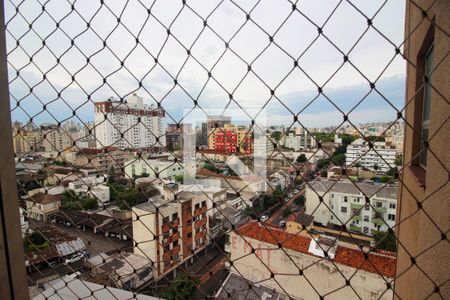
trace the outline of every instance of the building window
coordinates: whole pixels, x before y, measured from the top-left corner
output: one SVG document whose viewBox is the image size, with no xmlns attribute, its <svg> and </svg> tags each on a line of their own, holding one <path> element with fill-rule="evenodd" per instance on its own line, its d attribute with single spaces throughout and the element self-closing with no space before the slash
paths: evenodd
<svg viewBox="0 0 450 300">
<path fill-rule="evenodd" d="M 369 216 L 364 216 L 364 222 L 369 222 Z"/>
<path fill-rule="evenodd" d="M 169 217 L 167 216 L 165 217 L 163 217 L 163 224 L 165 224 L 169 223 Z"/>
<path fill-rule="evenodd" d="M 206 206 L 206 201 L 202 201 L 201 206 L 204 207 Z"/>
<path fill-rule="evenodd" d="M 428 141 L 429 127 L 430 120 L 431 102 L 432 89 L 431 85 L 432 77 L 433 66 L 434 56 L 434 45 L 431 45 L 425 56 L 424 63 L 424 74 L 428 79 L 424 84 L 422 111 L 421 129 L 420 132 L 421 135 L 420 140 L 420 144 L 419 165 L 425 169 L 427 165 L 427 151 L 425 147 L 425 141 Z"/>
<path fill-rule="evenodd" d="M 364 208 L 366 209 L 364 210 L 370 210 L 370 205 L 369 204 L 365 204 Z"/>
<path fill-rule="evenodd" d="M 176 221 L 178 218 L 178 213 L 174 213 L 173 215 L 172 213 L 172 221 Z"/>
<path fill-rule="evenodd" d="M 187 234 L 187 238 L 192 238 L 192 233 L 190 232 L 188 233 Z"/>
<path fill-rule="evenodd" d="M 347 207 L 341 207 L 341 212 L 343 213 L 347 213 Z"/>
<path fill-rule="evenodd" d="M 388 220 L 391 221 L 395 221 L 395 214 L 388 214 Z"/>
<path fill-rule="evenodd" d="M 390 203 L 389 206 L 390 209 L 395 209 L 396 208 L 396 204 L 394 203 Z"/>
<path fill-rule="evenodd" d="M 377 202 L 379 201 L 375 202 L 375 207 L 377 208 L 381 208 L 382 206 L 382 202 Z"/>
<path fill-rule="evenodd" d="M 364 234 L 368 234 L 369 232 L 369 228 L 367 227 L 363 227 L 363 232 Z"/>
<path fill-rule="evenodd" d="M 178 240 L 177 240 L 173 242 L 172 249 L 178 246 Z"/>
<path fill-rule="evenodd" d="M 344 196 L 344 202 L 347 202 L 348 201 L 348 197 L 346 196 Z"/>
</svg>

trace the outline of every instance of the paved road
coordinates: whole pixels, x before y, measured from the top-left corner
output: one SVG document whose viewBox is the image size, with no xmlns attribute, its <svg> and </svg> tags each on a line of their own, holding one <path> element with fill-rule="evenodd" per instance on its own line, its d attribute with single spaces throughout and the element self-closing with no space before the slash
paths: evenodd
<svg viewBox="0 0 450 300">
<path fill-rule="evenodd" d="M 285 218 L 282 215 L 283 212 L 285 208 L 290 207 L 291 207 L 296 204 L 293 204 L 294 200 L 300 196 L 305 194 L 305 190 L 303 188 L 299 193 L 295 194 L 290 200 L 283 205 L 276 211 L 274 213 L 266 222 L 278 226 L 279 222 Z"/>
</svg>

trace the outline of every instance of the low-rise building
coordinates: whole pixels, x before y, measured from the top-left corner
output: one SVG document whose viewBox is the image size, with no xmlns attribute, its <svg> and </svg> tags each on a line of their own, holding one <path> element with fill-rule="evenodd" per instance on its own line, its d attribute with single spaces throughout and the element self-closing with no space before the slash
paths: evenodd
<svg viewBox="0 0 450 300">
<path fill-rule="evenodd" d="M 360 138 L 354 141 L 349 145 L 347 146 L 346 155 L 346 164 L 347 166 L 359 164 L 362 167 L 368 168 L 368 169 L 382 172 L 386 172 L 395 167 L 395 162 L 397 154 L 396 148 L 392 145 L 385 142 L 374 142 L 370 148 L 369 143 Z"/>
<path fill-rule="evenodd" d="M 73 190 L 77 195 L 82 196 L 89 196 L 97 199 L 99 206 L 102 207 L 110 203 L 110 188 L 105 185 L 106 181 L 106 178 L 102 176 L 98 177 L 90 177 L 80 178 L 80 180 L 75 181 L 68 183 L 68 189 Z"/>
<path fill-rule="evenodd" d="M 324 237 L 313 238 L 289 233 L 283 230 L 256 222 L 251 222 L 230 233 L 230 260 L 233 264 L 230 269 L 231 273 L 257 283 L 256 288 L 268 288 L 284 295 L 284 298 L 305 299 L 315 299 L 323 295 L 336 299 L 353 299 L 356 295 L 363 299 L 393 299 L 393 290 L 385 288 L 387 283 L 393 285 L 396 268 L 396 254 L 385 251 L 373 250 L 365 255 L 360 249 L 348 244 Z M 249 290 L 249 284 L 244 290 Z M 325 256 L 324 249 L 328 249 Z"/>
<path fill-rule="evenodd" d="M 306 213 L 314 216 L 314 222 L 323 226 L 333 225 L 337 226 L 341 226 L 345 225 L 348 230 L 358 232 L 367 235 L 372 235 L 376 231 L 386 231 L 390 228 L 394 227 L 396 218 L 397 196 L 397 186 L 387 186 L 364 183 L 356 183 L 349 181 L 320 180 L 311 183 L 306 186 Z"/>
<path fill-rule="evenodd" d="M 91 271 L 91 275 L 103 284 L 110 286 L 127 290 L 131 290 L 139 288 L 152 279 L 152 262 L 147 257 L 132 253 L 121 253 L 111 256 L 100 254 L 89 259 L 89 263 L 92 267 Z"/>
<path fill-rule="evenodd" d="M 48 216 L 53 213 L 59 210 L 61 205 L 61 195 L 53 195 L 49 193 L 38 192 L 28 196 L 24 199 L 26 204 L 26 211 L 28 218 L 33 219 L 39 221 L 47 221 Z"/>
<path fill-rule="evenodd" d="M 82 149 L 78 151 L 75 151 L 64 154 L 64 157 L 66 161 L 74 166 L 87 169 L 87 168 L 96 169 L 98 173 L 102 174 L 106 174 L 113 168 L 117 172 L 123 168 L 125 160 L 127 159 L 130 154 L 129 152 L 121 150 L 111 147 L 100 149 Z"/>
<path fill-rule="evenodd" d="M 141 176 L 147 176 L 151 178 L 174 178 L 177 176 L 183 175 L 185 171 L 183 164 L 172 159 L 150 159 L 132 158 L 125 162 L 125 173 L 127 178 L 133 178 Z"/>
</svg>

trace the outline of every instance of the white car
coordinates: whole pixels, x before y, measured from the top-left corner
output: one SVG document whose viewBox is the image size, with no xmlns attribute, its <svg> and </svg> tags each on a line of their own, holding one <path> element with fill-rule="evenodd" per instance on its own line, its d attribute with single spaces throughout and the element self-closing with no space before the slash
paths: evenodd
<svg viewBox="0 0 450 300">
<path fill-rule="evenodd" d="M 69 258 L 66 259 L 64 263 L 64 265 L 69 265 L 67 264 L 73 263 L 80 260 L 84 257 L 86 256 L 85 252 L 78 252 L 80 253 L 76 253 Z"/>
<path fill-rule="evenodd" d="M 269 215 L 263 215 L 260 217 L 260 221 L 263 222 L 267 221 L 269 217 L 267 216 Z"/>
<path fill-rule="evenodd" d="M 284 228 L 286 224 L 286 221 L 282 220 L 279 222 L 279 227 L 282 228 Z"/>
<path fill-rule="evenodd" d="M 300 190 L 296 189 L 294 191 L 295 195 L 297 193 L 299 193 L 299 191 Z"/>
<path fill-rule="evenodd" d="M 287 196 L 290 198 L 292 198 L 294 195 L 295 194 L 291 193 Z"/>
</svg>

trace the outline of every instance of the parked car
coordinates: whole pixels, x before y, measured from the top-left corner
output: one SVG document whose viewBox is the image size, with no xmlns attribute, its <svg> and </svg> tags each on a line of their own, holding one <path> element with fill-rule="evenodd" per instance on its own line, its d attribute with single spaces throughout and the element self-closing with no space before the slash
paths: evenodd
<svg viewBox="0 0 450 300">
<path fill-rule="evenodd" d="M 260 221 L 263 222 L 267 221 L 269 217 L 268 215 L 263 215 L 260 217 Z"/>
<path fill-rule="evenodd" d="M 282 220 L 279 222 L 279 227 L 282 228 L 284 228 L 286 225 L 286 221 Z"/>
<path fill-rule="evenodd" d="M 292 198 L 294 195 L 295 194 L 291 193 L 287 196 L 290 198 Z"/>
<path fill-rule="evenodd" d="M 296 189 L 294 191 L 295 194 L 299 193 L 299 191 L 300 190 Z"/>
<path fill-rule="evenodd" d="M 80 260 L 85 257 L 86 257 L 86 252 L 82 252 L 84 251 L 77 253 L 73 254 L 70 258 L 68 258 L 64 261 L 64 265 L 69 265 L 67 264 L 73 263 Z"/>
</svg>

